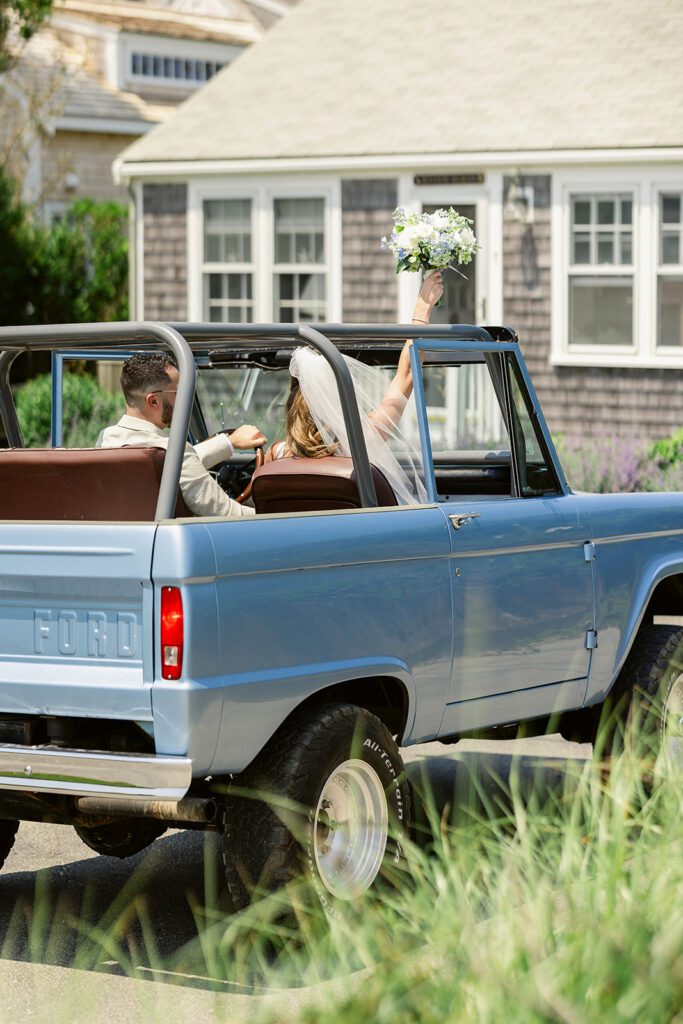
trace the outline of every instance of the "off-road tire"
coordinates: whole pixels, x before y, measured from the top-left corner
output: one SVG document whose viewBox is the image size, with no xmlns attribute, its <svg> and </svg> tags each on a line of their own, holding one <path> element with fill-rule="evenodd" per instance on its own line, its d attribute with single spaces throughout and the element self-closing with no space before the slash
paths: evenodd
<svg viewBox="0 0 683 1024">
<path fill-rule="evenodd" d="M 388 805 L 389 823 L 386 851 L 373 887 L 396 876 L 402 860 L 401 832 L 407 832 L 410 815 L 410 792 L 398 747 L 385 725 L 375 715 L 355 705 L 341 703 L 308 710 L 297 715 L 279 730 L 250 768 L 235 779 L 226 800 L 223 845 L 223 857 L 228 892 L 234 911 L 244 910 L 254 897 L 279 889 L 297 877 L 305 877 L 311 884 L 308 888 L 328 912 L 335 913 L 340 901 L 329 891 L 316 868 L 314 852 L 315 811 L 324 788 L 339 767 L 352 758 L 359 759 L 376 771 Z"/>
<path fill-rule="evenodd" d="M 683 673 L 683 628 L 670 625 L 647 625 L 641 627 L 614 689 L 607 699 L 596 736 L 596 749 L 606 754 L 616 753 L 622 748 L 625 736 L 629 730 L 635 730 L 651 744 L 653 752 L 657 753 L 663 742 L 666 724 L 664 711 L 673 688 L 681 685 L 680 678 Z"/>
<path fill-rule="evenodd" d="M 2 819 L 0 822 L 0 867 L 1 869 L 14 844 L 20 821 L 12 819 Z"/>
<path fill-rule="evenodd" d="M 132 818 L 123 818 L 94 827 L 74 826 L 75 831 L 84 844 L 99 854 L 124 859 L 140 852 L 166 831 L 167 823 L 152 819 Z"/>
</svg>

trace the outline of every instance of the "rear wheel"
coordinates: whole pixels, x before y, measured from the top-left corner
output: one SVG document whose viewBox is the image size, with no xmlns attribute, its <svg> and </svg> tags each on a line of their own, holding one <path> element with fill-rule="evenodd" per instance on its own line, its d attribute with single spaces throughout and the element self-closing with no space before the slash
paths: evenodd
<svg viewBox="0 0 683 1024">
<path fill-rule="evenodd" d="M 224 840 L 224 863 L 229 894 L 236 911 L 246 907 L 254 894 L 275 890 L 301 875 L 307 877 L 324 908 L 331 909 L 340 901 L 356 900 L 383 879 L 391 879 L 401 859 L 401 836 L 409 819 L 409 791 L 397 745 L 385 725 L 367 710 L 348 704 L 338 704 L 301 713 L 276 735 L 253 766 L 237 780 L 227 801 Z"/>
<path fill-rule="evenodd" d="M 89 848 L 102 855 L 123 858 L 133 856 L 145 848 L 166 831 L 167 826 L 165 822 L 152 819 L 120 818 L 121 819 L 94 827 L 74 826 L 76 833 Z"/>
<path fill-rule="evenodd" d="M 20 821 L 11 819 L 0 820 L 0 868 L 2 867 L 14 844 Z"/>
</svg>

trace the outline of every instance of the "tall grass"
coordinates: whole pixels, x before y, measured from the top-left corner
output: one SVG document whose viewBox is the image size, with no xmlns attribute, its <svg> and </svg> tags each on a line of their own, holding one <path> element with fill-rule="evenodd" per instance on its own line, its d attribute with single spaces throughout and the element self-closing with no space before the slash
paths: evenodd
<svg viewBox="0 0 683 1024">
<path fill-rule="evenodd" d="M 540 765 L 532 772 L 513 760 L 512 771 L 496 783 L 475 779 L 470 797 L 449 807 L 422 788 L 424 829 L 407 846 L 405 867 L 400 885 L 341 908 L 332 919 L 310 905 L 302 887 L 257 902 L 242 915 L 228 917 L 220 901 L 218 864 L 208 855 L 203 899 L 192 902 L 197 935 L 181 949 L 167 953 L 144 891 L 134 874 L 102 919 L 94 921 L 85 913 L 68 924 L 77 936 L 72 965 L 90 971 L 115 960 L 120 971 L 136 976 L 136 965 L 144 958 L 149 976 L 185 984 L 202 977 L 205 986 L 252 993 L 248 1019 L 331 1024 L 419 1022 L 423 1024 L 496 1024 L 658 1022 L 683 1021 L 683 800 L 679 778 L 669 773 L 652 774 L 651 762 L 629 744 L 608 771 L 596 761 L 563 763 L 559 772 Z M 44 890 L 28 924 L 22 920 L 28 955 L 42 961 L 64 936 L 64 917 Z M 216 1019 L 243 1020 L 232 1005 L 216 1003 Z M 6 933 L 3 955 L 8 956 L 19 922 Z M 148 865 L 145 885 L 155 885 Z"/>
</svg>

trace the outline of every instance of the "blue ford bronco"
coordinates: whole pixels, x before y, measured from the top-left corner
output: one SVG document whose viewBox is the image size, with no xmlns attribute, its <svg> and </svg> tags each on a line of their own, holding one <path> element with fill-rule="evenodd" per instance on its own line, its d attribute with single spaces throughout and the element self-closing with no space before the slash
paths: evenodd
<svg viewBox="0 0 683 1024">
<path fill-rule="evenodd" d="M 658 620 L 683 614 L 683 496 L 679 494 L 573 494 L 566 482 L 513 331 L 505 328 L 172 324 L 142 323 L 0 329 L 0 410 L 8 445 L 0 454 L 0 865 L 7 858 L 21 820 L 72 825 L 89 848 L 121 858 L 138 852 L 171 826 L 222 832 L 227 890 L 236 910 L 245 907 L 255 890 L 275 888 L 303 873 L 325 905 L 358 897 L 394 866 L 411 813 L 411 794 L 402 767 L 400 746 L 491 730 L 494 736 L 523 722 L 542 731 L 550 720 L 589 740 L 608 696 L 625 716 L 634 702 L 651 704 L 663 743 L 676 744 L 683 713 L 683 674 L 676 668 L 683 631 Z M 64 357 L 120 360 L 132 352 L 171 350 L 181 373 L 167 449 L 69 449 L 60 447 L 60 391 L 55 390 L 53 448 L 25 448 L 11 390 L 11 363 L 23 351 L 51 350 L 61 373 Z M 248 419 L 273 439 L 280 437 L 290 354 L 301 343 L 318 351 L 331 365 L 343 407 L 352 458 L 282 460 L 259 469 L 240 451 L 218 470 L 218 480 L 233 496 L 245 491 L 253 472 L 253 517 L 193 518 L 183 506 L 178 479 L 185 444 Z M 411 430 L 422 452 L 427 502 L 400 506 L 368 457 L 345 353 L 391 372 L 406 337 L 415 338 L 411 356 L 416 398 Z"/>
</svg>

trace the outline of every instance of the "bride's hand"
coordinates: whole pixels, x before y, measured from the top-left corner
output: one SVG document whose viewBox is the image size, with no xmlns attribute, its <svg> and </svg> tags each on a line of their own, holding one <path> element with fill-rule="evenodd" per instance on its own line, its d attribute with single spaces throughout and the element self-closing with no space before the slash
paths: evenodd
<svg viewBox="0 0 683 1024">
<path fill-rule="evenodd" d="M 421 286 L 419 294 L 419 298 L 431 308 L 433 307 L 443 294 L 444 288 L 442 271 L 435 271 L 425 278 Z"/>
</svg>

